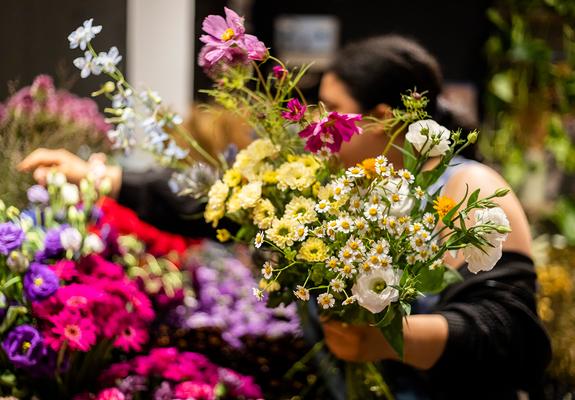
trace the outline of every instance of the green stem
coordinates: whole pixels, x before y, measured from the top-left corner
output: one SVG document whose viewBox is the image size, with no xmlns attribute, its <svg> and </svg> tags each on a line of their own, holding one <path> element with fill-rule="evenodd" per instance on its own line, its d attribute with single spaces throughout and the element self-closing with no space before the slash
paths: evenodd
<svg viewBox="0 0 575 400">
<path fill-rule="evenodd" d="M 382 153 L 382 155 L 386 155 L 397 138 L 403 131 L 406 126 L 407 126 L 407 122 L 404 122 L 401 127 L 398 128 L 392 135 Z"/>
</svg>

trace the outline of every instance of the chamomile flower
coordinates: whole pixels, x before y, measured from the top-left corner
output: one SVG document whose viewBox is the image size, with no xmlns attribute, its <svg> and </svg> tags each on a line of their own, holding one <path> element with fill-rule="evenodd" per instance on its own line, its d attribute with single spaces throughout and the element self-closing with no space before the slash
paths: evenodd
<svg viewBox="0 0 575 400">
<path fill-rule="evenodd" d="M 260 289 L 256 288 L 252 288 L 252 294 L 256 297 L 258 301 L 262 301 L 264 297 L 264 292 Z"/>
<path fill-rule="evenodd" d="M 387 254 L 389 250 L 389 243 L 384 239 L 380 239 L 379 241 L 375 242 L 372 246 L 372 253 L 373 253 L 380 256 L 383 255 Z"/>
<path fill-rule="evenodd" d="M 371 203 L 367 203 L 364 207 L 364 214 L 365 218 L 369 221 L 375 221 L 379 220 L 382 216 L 383 214 L 383 210 L 381 206 L 377 204 Z"/>
<path fill-rule="evenodd" d="M 437 259 L 439 260 L 435 260 L 429 267 L 430 270 L 435 270 L 439 268 L 443 265 L 443 263 L 442 259 Z"/>
<path fill-rule="evenodd" d="M 361 263 L 359 267 L 362 273 L 368 273 L 372 271 L 373 270 L 373 266 L 368 262 L 370 261 L 365 261 Z"/>
<path fill-rule="evenodd" d="M 425 191 L 419 186 L 418 186 L 414 188 L 414 197 L 419 200 L 423 200 L 425 197 Z"/>
<path fill-rule="evenodd" d="M 366 175 L 365 171 L 362 166 L 357 165 L 351 167 L 347 169 L 346 173 L 345 173 L 347 178 L 351 180 L 364 177 Z"/>
<path fill-rule="evenodd" d="M 409 226 L 409 232 L 414 234 L 422 230 L 423 228 L 423 224 L 419 223 L 420 222 L 415 222 Z"/>
<path fill-rule="evenodd" d="M 315 206 L 315 211 L 317 211 L 319 213 L 325 213 L 329 211 L 330 211 L 331 205 L 329 201 L 327 200 L 320 200 Z"/>
<path fill-rule="evenodd" d="M 430 245 L 430 251 L 434 254 L 438 253 L 440 248 L 436 241 L 433 241 Z"/>
<path fill-rule="evenodd" d="M 303 301 L 307 301 L 310 299 L 310 295 L 309 290 L 304 287 L 300 285 L 298 285 L 297 287 L 296 285 L 296 290 L 293 291 L 294 295 L 299 299 Z"/>
<path fill-rule="evenodd" d="M 255 237 L 254 244 L 256 248 L 260 248 L 264 241 L 265 237 L 264 233 L 260 231 L 260 232 L 257 233 Z"/>
<path fill-rule="evenodd" d="M 353 264 L 349 263 L 345 263 L 339 268 L 339 272 L 346 278 L 350 278 L 357 273 L 357 269 L 356 268 Z"/>
<path fill-rule="evenodd" d="M 330 287 L 334 292 L 338 293 L 343 291 L 344 289 L 345 291 L 345 284 L 343 280 L 335 278 L 330 281 Z"/>
<path fill-rule="evenodd" d="M 376 173 L 382 176 L 388 176 L 385 174 L 387 174 L 389 170 L 388 165 L 388 161 L 386 157 L 382 155 L 379 155 L 375 160 L 375 169 Z"/>
<path fill-rule="evenodd" d="M 424 248 L 420 250 L 419 250 L 417 255 L 416 258 L 418 261 L 422 261 L 424 262 L 428 260 L 430 258 L 431 254 L 429 250 L 430 249 Z"/>
<path fill-rule="evenodd" d="M 338 255 L 341 262 L 345 264 L 345 263 L 349 263 L 354 262 L 357 256 L 357 253 L 347 246 L 345 246 L 340 250 Z"/>
<path fill-rule="evenodd" d="M 369 227 L 368 223 L 364 218 L 360 217 L 361 218 L 356 218 L 354 221 L 355 229 L 359 234 L 363 234 L 367 233 Z"/>
<path fill-rule="evenodd" d="M 345 216 L 337 219 L 337 231 L 344 233 L 350 233 L 354 226 L 353 220 L 349 217 Z"/>
<path fill-rule="evenodd" d="M 335 300 L 332 294 L 328 293 L 323 293 L 318 296 L 317 301 L 320 306 L 324 309 L 328 309 L 333 307 L 335 303 Z"/>
<path fill-rule="evenodd" d="M 408 184 L 409 184 L 413 183 L 415 179 L 413 174 L 409 171 L 405 169 L 401 169 L 397 171 L 397 174 L 402 181 Z"/>
<path fill-rule="evenodd" d="M 349 191 L 349 187 L 344 183 L 335 181 L 337 182 L 333 185 L 333 197 L 336 201 L 346 195 Z"/>
<path fill-rule="evenodd" d="M 392 259 L 389 255 L 385 255 L 380 257 L 380 264 L 381 268 L 385 268 L 383 269 L 390 267 L 392 264 Z"/>
<path fill-rule="evenodd" d="M 358 195 L 355 195 L 350 198 L 348 205 L 348 210 L 352 213 L 360 213 L 363 205 L 363 201 L 362 200 Z"/>
<path fill-rule="evenodd" d="M 354 254 L 358 255 L 364 252 L 365 251 L 365 247 L 361 239 L 355 238 L 357 237 L 352 236 L 347 240 L 346 245 L 349 249 L 351 249 Z"/>
<path fill-rule="evenodd" d="M 294 240 L 297 241 L 303 241 L 308 235 L 308 229 L 305 225 L 301 224 L 296 227 L 295 232 Z"/>
<path fill-rule="evenodd" d="M 436 222 L 435 216 L 431 213 L 425 213 L 423 216 L 422 221 L 423 219 L 423 223 L 428 229 L 432 230 L 435 226 Z"/>
<path fill-rule="evenodd" d="M 418 252 L 426 247 L 426 242 L 421 236 L 417 235 L 414 235 L 410 240 L 410 245 L 413 250 Z"/>
<path fill-rule="evenodd" d="M 417 262 L 417 258 L 416 255 L 412 254 L 411 254 L 406 257 L 406 259 L 407 263 L 411 265 L 415 264 Z"/>
<path fill-rule="evenodd" d="M 345 299 L 342 303 L 342 305 L 346 306 L 355 303 L 357 301 L 357 297 L 354 295 Z"/>
<path fill-rule="evenodd" d="M 273 268 L 272 264 L 268 261 L 266 261 L 263 265 L 261 271 L 262 274 L 265 279 L 270 280 L 273 275 Z"/>
<path fill-rule="evenodd" d="M 375 253 L 371 253 L 367 258 L 366 263 L 365 261 L 364 265 L 370 267 L 368 268 L 363 268 L 364 272 L 370 272 L 370 270 L 376 268 L 380 268 L 381 266 L 381 257 Z"/>
<path fill-rule="evenodd" d="M 338 259 L 335 257 L 330 257 L 326 262 L 326 268 L 333 271 L 337 270 L 338 267 L 340 263 Z"/>
</svg>

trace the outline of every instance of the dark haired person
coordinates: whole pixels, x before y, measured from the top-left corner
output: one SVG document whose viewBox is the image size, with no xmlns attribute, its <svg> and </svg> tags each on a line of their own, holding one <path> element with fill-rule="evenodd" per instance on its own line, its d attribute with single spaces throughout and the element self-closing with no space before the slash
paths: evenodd
<svg viewBox="0 0 575 400">
<path fill-rule="evenodd" d="M 550 342 L 536 314 L 535 292 L 536 276 L 531 258 L 531 241 L 528 223 L 521 206 L 513 193 L 498 200 L 498 204 L 507 214 L 512 230 L 503 246 L 503 256 L 492 271 L 472 275 L 466 268 L 462 256 L 444 260 L 461 271 L 465 281 L 446 288 L 435 304 L 424 304 L 424 314 L 408 316 L 404 322 L 405 355 L 401 363 L 377 327 L 352 326 L 333 321 L 323 321 L 323 329 L 327 345 L 334 355 L 351 362 L 384 361 L 389 381 L 399 399 L 517 399 L 521 392 L 528 394 L 530 399 L 540 398 L 543 373 L 550 359 Z M 440 102 L 442 79 L 437 61 L 417 43 L 402 37 L 392 35 L 373 38 L 350 44 L 341 51 L 321 82 L 320 98 L 328 108 L 344 113 L 358 113 L 382 116 L 392 107 L 401 106 L 400 94 L 415 87 L 420 91 L 425 91 L 430 101 L 428 113 L 439 122 L 454 130 L 454 119 Z M 495 171 L 477 162 L 460 159 L 457 166 L 450 167 L 441 179 L 444 195 L 456 199 L 463 198 L 468 184 L 470 192 L 479 189 L 486 194 L 508 185 Z M 381 153 L 385 147 L 390 133 L 370 130 L 343 144 L 340 155 L 344 163 L 349 166 Z M 401 167 L 402 154 L 393 148 L 387 156 L 397 168 Z M 433 168 L 433 159 L 427 167 Z"/>
</svg>

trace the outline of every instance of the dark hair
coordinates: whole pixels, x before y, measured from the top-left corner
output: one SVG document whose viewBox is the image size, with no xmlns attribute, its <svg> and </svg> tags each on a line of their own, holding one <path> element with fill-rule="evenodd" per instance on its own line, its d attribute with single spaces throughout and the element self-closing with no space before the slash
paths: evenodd
<svg viewBox="0 0 575 400">
<path fill-rule="evenodd" d="M 401 107 L 401 94 L 415 88 L 420 92 L 425 92 L 430 101 L 428 113 L 434 114 L 437 107 L 437 99 L 442 89 L 442 76 L 438 62 L 428 51 L 414 41 L 398 35 L 386 35 L 362 40 L 348 44 L 339 52 L 329 70 L 344 82 L 353 98 L 358 102 L 364 112 L 372 110 L 379 104 L 384 103 L 392 107 Z"/>
<path fill-rule="evenodd" d="M 421 93 L 426 92 L 426 96 L 429 100 L 427 112 L 439 123 L 452 131 L 462 127 L 464 134 L 474 129 L 476 124 L 464 114 L 455 110 L 445 101 L 441 100 L 439 96 L 442 90 L 443 80 L 439 63 L 426 49 L 413 40 L 397 35 L 385 35 L 361 40 L 348 44 L 338 53 L 328 71 L 334 73 L 346 86 L 350 94 L 359 104 L 364 113 L 374 109 L 377 105 L 383 103 L 395 108 L 402 106 L 401 95 L 410 90 L 416 89 Z M 477 158 L 474 149 L 469 148 L 465 155 L 470 158 Z"/>
</svg>

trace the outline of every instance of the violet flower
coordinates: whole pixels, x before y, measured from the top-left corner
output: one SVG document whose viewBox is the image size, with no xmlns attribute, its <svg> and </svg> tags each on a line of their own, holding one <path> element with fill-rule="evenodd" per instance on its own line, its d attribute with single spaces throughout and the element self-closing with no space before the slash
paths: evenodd
<svg viewBox="0 0 575 400">
<path fill-rule="evenodd" d="M 22 229 L 17 225 L 11 222 L 8 222 L 0 224 L 0 254 L 7 255 L 13 250 L 19 248 L 25 239 L 25 235 Z"/>
<path fill-rule="evenodd" d="M 45 299 L 49 297 L 56 292 L 59 287 L 59 280 L 57 276 L 48 266 L 37 263 L 32 263 L 24 277 L 23 285 L 25 294 L 27 299 L 34 302 Z"/>
<path fill-rule="evenodd" d="M 300 132 L 299 136 L 307 139 L 305 149 L 315 153 L 326 149 L 333 153 L 339 152 L 343 141 L 349 142 L 354 135 L 362 133 L 362 129 L 355 124 L 363 118 L 358 114 L 342 114 L 335 112 L 331 112 L 319 122 L 314 122 Z"/>
<path fill-rule="evenodd" d="M 27 191 L 27 196 L 28 200 L 32 203 L 43 204 L 47 204 L 50 199 L 48 191 L 44 187 L 40 185 L 32 185 Z"/>
<path fill-rule="evenodd" d="M 45 357 L 46 351 L 41 335 L 33 326 L 27 325 L 20 325 L 9 332 L 2 344 L 4 350 L 11 363 L 18 368 L 27 368 L 34 367 Z"/>
</svg>

